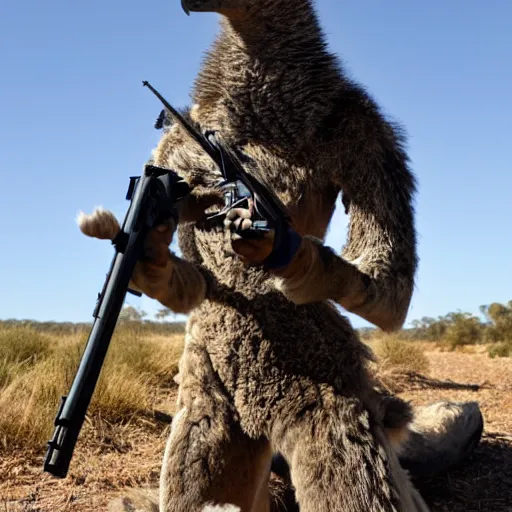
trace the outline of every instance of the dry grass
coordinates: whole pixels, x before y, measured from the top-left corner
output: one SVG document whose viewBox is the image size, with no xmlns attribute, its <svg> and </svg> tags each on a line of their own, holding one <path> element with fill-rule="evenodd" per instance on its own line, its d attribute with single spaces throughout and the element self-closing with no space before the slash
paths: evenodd
<svg viewBox="0 0 512 512">
<path fill-rule="evenodd" d="M 30 327 L 4 327 L 0 332 L 0 410 L 10 411 L 0 417 L 0 448 L 6 450 L 21 446 L 35 450 L 42 449 L 53 431 L 53 422 L 61 396 L 68 392 L 85 346 L 87 331 L 66 334 L 53 331 L 49 334 L 42 333 Z M 145 329 L 132 325 L 118 328 L 112 340 L 99 381 L 88 412 L 91 418 L 99 418 L 111 424 L 128 422 L 135 417 L 142 417 L 155 408 L 162 389 L 174 386 L 173 379 L 178 370 L 178 361 L 183 348 L 183 335 L 177 334 L 172 336 L 152 335 Z M 391 337 L 382 337 L 372 343 L 379 360 L 380 371 L 389 373 L 410 371 L 423 372 L 428 371 L 428 362 L 418 344 L 398 340 Z"/>
<path fill-rule="evenodd" d="M 422 343 L 418 341 L 407 341 L 399 339 L 392 335 L 388 335 L 383 333 L 380 333 L 365 340 L 372 350 L 377 360 L 372 369 L 376 373 L 381 384 L 387 388 L 390 392 L 397 393 L 410 383 L 412 375 L 421 375 L 428 374 L 429 368 L 429 361 L 425 353 L 426 349 L 431 348 L 428 343 Z"/>
<path fill-rule="evenodd" d="M 0 410 L 9 412 L 0 416 L 0 449 L 7 450 L 22 446 L 26 449 L 42 449 L 52 433 L 54 419 L 61 396 L 68 392 L 83 352 L 87 336 L 83 334 L 67 336 L 41 334 L 29 327 L 3 329 L 0 334 Z M 125 422 L 137 416 L 143 416 L 156 405 L 159 399 L 157 388 L 163 385 L 172 385 L 172 379 L 177 372 L 177 362 L 183 346 L 183 338 L 180 334 L 172 337 L 142 335 L 135 329 L 121 329 L 113 337 L 89 411 L 90 417 L 99 417 L 108 422 Z"/>
<path fill-rule="evenodd" d="M 48 336 L 35 332 L 29 328 L 17 326 L 0 330 L 0 390 L 10 383 L 15 376 L 20 374 L 34 366 L 39 361 L 47 357 L 51 349 L 52 340 Z"/>
</svg>

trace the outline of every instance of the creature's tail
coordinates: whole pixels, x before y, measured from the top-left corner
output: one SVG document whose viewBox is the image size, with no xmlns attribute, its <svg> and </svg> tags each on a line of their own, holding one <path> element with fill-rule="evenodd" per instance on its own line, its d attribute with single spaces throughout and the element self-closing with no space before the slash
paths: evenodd
<svg viewBox="0 0 512 512">
<path fill-rule="evenodd" d="M 483 418 L 477 402 L 456 403 L 444 401 L 425 406 L 415 408 L 413 421 L 409 426 L 409 437 L 398 449 L 398 456 L 402 467 L 408 470 L 412 477 L 419 477 L 432 476 L 443 472 L 458 464 L 471 454 L 480 441 L 484 425 Z"/>
<path fill-rule="evenodd" d="M 87 214 L 80 212 L 77 217 L 77 223 L 81 231 L 87 236 L 107 240 L 114 240 L 121 228 L 119 223 L 113 213 L 101 207 L 96 207 L 92 214 Z"/>
</svg>

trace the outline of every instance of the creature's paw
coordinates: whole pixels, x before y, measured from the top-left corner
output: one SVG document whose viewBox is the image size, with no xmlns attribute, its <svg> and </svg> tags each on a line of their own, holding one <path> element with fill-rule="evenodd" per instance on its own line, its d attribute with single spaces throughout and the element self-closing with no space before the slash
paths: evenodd
<svg viewBox="0 0 512 512">
<path fill-rule="evenodd" d="M 161 301 L 168 293 L 169 289 L 169 283 L 173 268 L 173 258 L 169 246 L 172 241 L 173 235 L 176 229 L 176 224 L 172 219 L 166 223 L 158 226 L 149 232 L 145 242 L 145 260 L 137 262 L 132 277 L 131 284 L 151 298 Z"/>
<path fill-rule="evenodd" d="M 223 194 L 219 191 L 203 190 L 199 187 L 196 187 L 193 192 L 189 194 L 179 202 L 179 222 L 182 223 L 197 222 L 205 219 L 207 211 L 213 206 L 223 207 Z"/>
<path fill-rule="evenodd" d="M 278 225 L 277 230 L 256 225 L 252 219 L 253 207 L 251 202 L 249 209 L 239 208 L 232 209 L 226 217 L 224 224 L 231 237 L 231 248 L 242 260 L 246 265 L 264 265 L 267 270 L 283 269 L 287 267 L 295 257 L 302 243 L 302 237 L 286 224 Z"/>
<path fill-rule="evenodd" d="M 177 226 L 176 222 L 172 219 L 170 219 L 151 230 L 148 234 L 145 241 L 145 257 L 151 264 L 162 267 L 166 265 L 170 255 L 169 247 L 173 239 Z"/>
<path fill-rule="evenodd" d="M 80 229 L 87 236 L 105 240 L 114 240 L 121 228 L 119 223 L 113 213 L 101 207 L 99 207 L 94 210 L 92 214 L 85 214 L 84 212 L 80 212 L 77 217 L 77 222 Z"/>
<path fill-rule="evenodd" d="M 261 265 L 269 257 L 273 250 L 275 234 L 274 230 L 270 230 L 262 231 L 254 229 L 251 210 L 241 208 L 237 208 L 230 211 L 226 217 L 224 224 L 226 230 L 230 232 L 231 238 L 231 246 L 234 252 L 241 258 L 243 262 L 249 265 Z"/>
</svg>

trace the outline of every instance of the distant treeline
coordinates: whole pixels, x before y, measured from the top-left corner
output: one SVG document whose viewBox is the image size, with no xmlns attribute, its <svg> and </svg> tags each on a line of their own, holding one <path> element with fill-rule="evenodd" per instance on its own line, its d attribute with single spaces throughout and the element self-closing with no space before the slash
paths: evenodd
<svg viewBox="0 0 512 512">
<path fill-rule="evenodd" d="M 395 335 L 399 338 L 412 341 L 418 340 L 438 342 L 453 350 L 460 345 L 490 344 L 489 353 L 493 356 L 512 356 L 512 300 L 505 304 L 494 303 L 480 307 L 483 319 L 467 312 L 453 312 L 436 318 L 428 317 L 413 321 L 411 328 L 404 329 Z M 377 329 L 360 329 L 360 334 L 363 339 L 370 339 L 377 334 Z"/>
<path fill-rule="evenodd" d="M 30 320 L 25 320 L 10 319 L 6 320 L 0 320 L 0 329 L 19 326 L 26 326 L 36 331 L 51 334 L 59 334 L 59 335 L 88 333 L 92 327 L 92 323 L 52 322 L 41 322 Z M 185 329 L 185 322 L 159 322 L 148 320 L 141 322 L 122 320 L 117 325 L 125 325 L 136 326 L 139 331 L 148 332 L 156 334 L 177 334 L 184 333 Z"/>
<path fill-rule="evenodd" d="M 396 339 L 411 341 L 428 341 L 439 342 L 451 349 L 461 345 L 466 345 L 483 343 L 491 345 L 489 352 L 493 355 L 507 356 L 512 354 L 512 300 L 505 304 L 494 303 L 480 307 L 483 319 L 468 313 L 459 311 L 435 318 L 431 317 L 425 317 L 411 322 L 412 327 L 403 329 L 395 334 Z M 173 315 L 166 307 L 155 315 L 159 321 L 147 319 L 147 313 L 127 305 L 122 310 L 117 325 L 135 327 L 141 332 L 160 334 L 172 334 L 185 333 L 185 322 L 168 321 L 164 320 Z M 92 323 L 51 322 L 38 322 L 31 320 L 11 320 L 0 321 L 0 328 L 4 327 L 25 325 L 38 331 L 59 334 L 71 334 L 89 332 Z M 368 340 L 379 334 L 380 330 L 373 328 L 362 328 L 357 330 L 362 340 Z"/>
</svg>

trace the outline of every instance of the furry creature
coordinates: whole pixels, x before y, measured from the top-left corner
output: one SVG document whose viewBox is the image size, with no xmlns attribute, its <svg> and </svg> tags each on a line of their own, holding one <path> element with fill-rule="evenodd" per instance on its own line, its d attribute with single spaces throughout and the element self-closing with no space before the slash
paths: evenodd
<svg viewBox="0 0 512 512">
<path fill-rule="evenodd" d="M 412 485 L 396 454 L 406 454 L 405 460 L 418 462 L 432 439 L 435 445 L 447 419 L 458 418 L 440 438 L 470 440 L 482 425 L 479 409 L 436 408 L 436 418 L 415 428 L 410 405 L 381 391 L 367 367 L 373 356 L 332 301 L 387 331 L 399 328 L 405 320 L 411 297 L 417 263 L 413 205 L 415 180 L 409 168 L 402 129 L 385 119 L 373 99 L 357 84 L 347 78 L 338 60 L 328 52 L 311 0 L 181 0 L 186 11 L 209 11 L 221 14 L 221 32 L 209 52 L 196 81 L 190 118 L 200 130 L 218 130 L 226 143 L 242 148 L 251 160 L 247 171 L 258 172 L 288 207 L 300 243 L 289 264 L 277 269 L 263 265 L 272 250 L 272 243 L 244 239 L 244 230 L 251 227 L 251 210 L 236 210 L 224 226 L 205 227 L 203 213 L 221 203 L 218 170 L 178 125 L 168 126 L 152 156 L 152 163 L 177 171 L 194 189 L 182 209 L 178 231 L 182 260 L 168 250 L 176 228 L 172 223 L 154 230 L 146 242 L 152 261 L 139 263 L 131 281 L 143 292 L 174 311 L 189 313 L 184 352 L 180 362 L 178 407 L 164 457 L 160 486 L 160 510 L 167 512 L 195 512 L 211 505 L 230 504 L 245 512 L 271 511 L 269 480 L 273 453 L 280 452 L 301 511 L 426 511 L 427 507 Z M 322 243 L 340 194 L 350 218 L 347 244 L 340 256 Z M 112 215 L 105 210 L 80 218 L 84 233 L 106 239 L 119 227 Z M 454 448 L 448 441 L 448 449 L 458 462 L 468 446 Z"/>
</svg>

